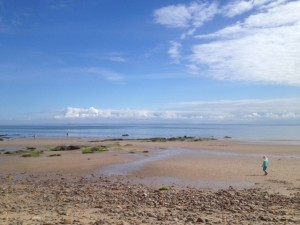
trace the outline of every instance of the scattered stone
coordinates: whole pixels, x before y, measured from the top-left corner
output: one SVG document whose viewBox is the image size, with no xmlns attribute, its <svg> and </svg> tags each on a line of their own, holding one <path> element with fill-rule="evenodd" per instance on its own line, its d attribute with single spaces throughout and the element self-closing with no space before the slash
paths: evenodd
<svg viewBox="0 0 300 225">
<path fill-rule="evenodd" d="M 0 221 L 5 220 L 8 214 L 11 219 L 5 224 L 16 224 L 17 220 L 27 224 L 55 225 L 60 224 L 75 224 L 103 225 L 116 224 L 120 225 L 147 224 L 257 224 L 271 223 L 278 224 L 284 223 L 300 224 L 299 206 L 300 200 L 300 192 L 290 195 L 272 194 L 256 188 L 239 190 L 231 188 L 215 191 L 192 188 L 177 188 L 173 187 L 166 191 L 160 191 L 156 188 L 143 185 L 133 184 L 120 180 L 116 181 L 107 177 L 100 177 L 96 175 L 87 177 L 73 176 L 64 176 L 58 173 L 53 177 L 49 175 L 32 175 L 28 173 L 21 174 L 13 174 L 0 175 Z M 20 213 L 31 216 L 26 220 L 20 217 Z"/>
</svg>

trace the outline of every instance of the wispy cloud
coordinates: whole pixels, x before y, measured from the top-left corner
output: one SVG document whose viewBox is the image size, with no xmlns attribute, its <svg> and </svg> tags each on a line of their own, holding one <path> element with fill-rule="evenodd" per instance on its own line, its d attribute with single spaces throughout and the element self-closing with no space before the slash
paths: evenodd
<svg viewBox="0 0 300 225">
<path fill-rule="evenodd" d="M 174 63 L 178 63 L 180 62 L 181 54 L 180 49 L 182 45 L 181 44 L 181 43 L 175 41 L 171 41 L 170 44 L 171 45 L 168 51 L 168 53 L 170 57 L 171 58 L 172 58 Z"/>
<path fill-rule="evenodd" d="M 80 68 L 79 71 L 82 73 L 90 74 L 94 74 L 97 75 L 102 76 L 109 80 L 122 80 L 122 76 L 123 77 L 121 74 L 111 70 L 102 68 L 94 67 L 88 67 L 84 68 Z"/>
<path fill-rule="evenodd" d="M 19 12 L 17 11 L 12 14 L 7 10 L 6 9 L 6 5 L 7 3 L 3 1 L 0 1 L 0 33 L 11 33 L 13 32 L 15 28 L 20 27 L 23 23 L 24 19 L 28 16 L 28 14 L 24 12 Z"/>
<path fill-rule="evenodd" d="M 10 4 L 11 1 L 8 0 L 4 1 L 0 1 L 0 33 L 12 33 L 20 28 L 25 27 L 32 26 L 32 20 L 38 21 L 39 13 L 34 13 L 34 5 L 30 6 L 25 4 L 17 4 L 19 3 Z M 50 10 L 69 10 L 73 8 L 78 1 L 79 0 L 62 0 L 58 1 L 54 0 L 44 0 L 43 3 L 37 6 L 41 11 L 45 9 Z M 35 27 L 38 22 L 34 24 Z"/>
<path fill-rule="evenodd" d="M 62 0 L 58 1 L 52 0 L 48 0 L 45 2 L 47 2 L 46 4 L 47 8 L 51 9 L 52 10 L 68 10 L 70 9 L 76 4 L 77 0 Z"/>
<path fill-rule="evenodd" d="M 234 1 L 225 6 L 222 10 L 222 14 L 228 17 L 233 17 L 237 15 L 239 15 L 252 9 L 253 7 L 253 1 L 241 1 L 237 0 L 239 1 Z"/>
<path fill-rule="evenodd" d="M 98 67 L 73 67 L 71 68 L 63 68 L 58 71 L 61 73 L 68 74 L 73 73 L 71 74 L 90 75 L 94 75 L 103 77 L 107 79 L 107 80 L 116 81 L 124 79 L 122 74 L 106 68 Z"/>
<path fill-rule="evenodd" d="M 119 56 L 110 56 L 106 58 L 108 59 L 108 60 L 116 62 L 125 62 L 128 60 L 123 57 Z"/>
<path fill-rule="evenodd" d="M 154 18 L 156 23 L 170 27 L 179 28 L 183 28 L 198 27 L 203 26 L 204 22 L 208 21 L 213 18 L 213 17 L 217 12 L 217 4 L 214 2 L 210 3 L 206 2 L 193 2 L 188 5 L 180 4 L 176 5 L 172 5 L 160 8 L 154 11 Z"/>
<path fill-rule="evenodd" d="M 284 2 L 286 2 L 286 0 L 251 0 L 253 1 L 245 0 L 235 0 L 230 2 L 222 8 L 220 9 L 220 13 L 225 16 L 231 18 L 249 11 L 256 8 L 264 8 L 273 7 Z"/>
<path fill-rule="evenodd" d="M 140 109 L 142 110 L 122 109 L 118 110 L 104 109 L 98 109 L 93 107 L 87 108 L 76 108 L 70 107 L 64 110 L 54 118 L 58 119 L 113 119 L 128 120 L 132 119 L 145 120 L 180 120 L 204 122 L 239 122 L 276 121 L 300 121 L 300 99 L 271 99 L 269 100 L 237 100 L 215 101 L 184 102 L 173 104 L 173 108 L 160 110 Z"/>
<path fill-rule="evenodd" d="M 124 63 L 122 62 L 127 62 L 127 58 L 124 57 L 121 53 L 115 52 L 110 52 L 112 53 L 108 53 L 103 56 L 104 59 L 115 62 L 119 62 Z"/>
<path fill-rule="evenodd" d="M 205 74 L 219 80 L 232 80 L 258 82 L 273 83 L 300 86 L 300 1 L 276 0 L 278 1 L 264 0 L 247 1 L 241 0 L 230 1 L 228 4 L 218 8 L 216 4 L 202 3 L 197 2 L 187 5 L 175 5 L 162 8 L 155 11 L 155 18 L 157 23 L 167 26 L 181 28 L 185 28 L 177 44 L 181 48 L 180 62 L 184 64 L 189 72 L 195 75 L 201 75 Z M 234 17 L 250 11 L 250 15 L 241 20 L 213 33 L 194 35 L 195 39 L 197 43 L 187 50 L 183 40 L 197 32 L 197 28 L 217 15 L 225 17 Z M 177 59 L 178 63 L 179 50 L 172 44 L 168 52 L 172 60 Z M 199 9 L 205 7 L 207 9 L 202 11 L 204 16 L 198 22 L 194 22 L 197 14 L 191 9 L 196 6 Z M 183 51 L 187 55 L 182 55 Z"/>
<path fill-rule="evenodd" d="M 208 43 L 195 45 L 190 56 L 190 62 L 201 70 L 201 66 L 205 65 L 209 67 L 209 74 L 217 79 L 224 80 L 238 80 L 276 83 L 300 86 L 300 44 L 299 40 L 300 36 L 300 2 L 298 1 L 271 8 L 264 12 L 249 16 L 244 22 L 225 28 L 215 33 L 197 36 L 199 38 L 213 38 L 217 39 Z"/>
</svg>

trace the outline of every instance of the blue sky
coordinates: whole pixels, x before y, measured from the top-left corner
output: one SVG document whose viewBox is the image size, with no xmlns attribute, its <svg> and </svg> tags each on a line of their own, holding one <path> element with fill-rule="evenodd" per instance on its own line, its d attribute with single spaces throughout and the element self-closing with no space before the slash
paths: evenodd
<svg viewBox="0 0 300 225">
<path fill-rule="evenodd" d="M 67 123 L 72 122 L 124 122 L 128 121 L 157 122 L 228 122 L 232 123 L 253 122 L 300 123 L 300 1 L 272 0 L 184 1 L 113 0 L 26 0 L 0 0 L 0 84 L 1 104 L 0 123 L 37 122 Z"/>
</svg>

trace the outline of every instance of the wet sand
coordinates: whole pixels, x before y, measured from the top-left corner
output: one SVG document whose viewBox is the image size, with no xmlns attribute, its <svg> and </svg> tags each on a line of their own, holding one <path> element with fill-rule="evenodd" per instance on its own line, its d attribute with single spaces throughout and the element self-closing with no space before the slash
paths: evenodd
<svg viewBox="0 0 300 225">
<path fill-rule="evenodd" d="M 264 142 L 253 142 L 226 140 L 202 141 L 195 142 L 189 141 L 151 142 L 133 140 L 111 141 L 99 141 L 84 139 L 13 139 L 0 142 L 0 149 L 20 149 L 28 147 L 47 150 L 38 158 L 25 158 L 2 154 L 0 156 L 0 172 L 5 173 L 15 172 L 42 173 L 56 173 L 88 175 L 94 174 L 107 176 L 112 175 L 137 182 L 155 185 L 171 185 L 192 186 L 200 188 L 226 188 L 230 186 L 237 187 L 264 187 L 269 190 L 283 192 L 300 187 L 300 145 L 294 144 Z M 54 152 L 62 155 L 58 157 L 46 157 L 54 153 L 48 149 L 58 146 L 68 146 L 68 145 L 91 146 L 108 145 L 109 151 L 100 153 L 88 154 L 82 154 L 81 150 Z M 262 155 L 267 155 L 269 159 L 268 176 L 263 176 L 262 166 Z"/>
<path fill-rule="evenodd" d="M 31 147 L 46 150 L 39 158 L 27 158 L 1 153 L 0 158 L 0 177 L 1 181 L 0 190 L 2 194 L 0 213 L 0 224 L 17 224 L 18 220 L 26 224 L 192 224 L 196 223 L 227 224 L 229 220 L 234 224 L 261 224 L 265 221 L 271 221 L 275 224 L 300 222 L 300 145 L 294 143 L 290 144 L 283 142 L 252 142 L 228 140 L 204 141 L 193 142 L 189 141 L 151 142 L 133 140 L 111 141 L 100 141 L 84 139 L 68 139 L 13 139 L 1 141 L 0 148 L 9 151 Z M 99 153 L 87 154 L 82 154 L 81 150 L 53 152 L 48 149 L 62 145 L 96 146 L 103 145 L 108 146 L 108 151 Z M 263 176 L 262 166 L 262 155 L 267 155 L 270 162 L 267 176 Z M 198 194 L 203 197 L 198 207 L 195 198 Z M 247 203 L 242 202 L 252 197 L 255 192 L 254 200 Z M 59 157 L 47 157 L 54 153 L 60 153 Z M 158 190 L 162 187 L 167 191 L 163 194 Z M 253 217 L 247 217 L 247 212 L 253 213 Z M 45 199 L 50 197 L 51 201 L 42 203 Z M 211 202 L 215 203 L 215 209 L 211 209 Z M 31 196 L 33 200 L 27 200 L 27 196 Z M 177 202 L 171 203 L 173 197 Z M 294 202 L 287 206 L 286 202 Z M 183 209 L 189 207 L 190 212 Z M 178 204 L 182 209 L 176 208 Z M 230 203 L 233 199 L 236 203 Z M 180 216 L 174 216 L 180 212 Z M 191 204 L 195 204 L 194 209 Z M 284 207 L 287 211 L 283 212 Z"/>
</svg>

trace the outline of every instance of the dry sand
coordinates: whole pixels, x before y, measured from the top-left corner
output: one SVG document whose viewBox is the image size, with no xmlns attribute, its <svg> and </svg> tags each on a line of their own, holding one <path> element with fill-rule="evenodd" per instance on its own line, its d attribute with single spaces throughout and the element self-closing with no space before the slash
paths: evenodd
<svg viewBox="0 0 300 225">
<path fill-rule="evenodd" d="M 263 208 L 254 209 L 255 216 L 247 218 L 242 212 L 243 207 L 251 207 L 247 205 L 243 206 L 239 199 L 235 199 L 238 208 L 236 212 L 239 216 L 234 219 L 230 216 L 234 208 L 228 208 L 228 215 L 223 214 L 224 220 L 219 217 L 221 211 L 213 211 L 207 214 L 200 210 L 204 218 L 211 217 L 205 222 L 212 224 L 216 223 L 223 224 L 231 218 L 231 224 L 260 224 L 264 221 L 272 221 L 276 224 L 300 222 L 299 210 L 300 206 L 299 198 L 300 188 L 300 145 L 296 143 L 280 142 L 252 142 L 228 140 L 204 141 L 193 142 L 189 141 L 155 142 L 149 142 L 133 140 L 111 141 L 96 141 L 84 139 L 69 139 L 8 139 L 0 142 L 0 149 L 10 150 L 31 147 L 45 150 L 41 157 L 35 158 L 25 158 L 13 155 L 1 154 L 0 159 L 1 182 L 0 191 L 5 195 L 1 201 L 0 216 L 0 224 L 122 224 L 188 224 L 186 217 L 170 217 L 168 221 L 150 215 L 153 211 L 139 215 L 144 219 L 144 223 L 137 219 L 135 223 L 126 216 L 118 219 L 118 213 L 109 214 L 105 210 L 114 200 L 102 207 L 102 218 L 85 219 L 86 213 L 91 216 L 94 212 L 86 211 L 91 205 L 77 214 L 77 219 L 64 221 L 68 213 L 63 215 L 48 212 L 52 206 L 55 209 L 63 207 L 62 203 L 55 198 L 58 203 L 53 206 L 43 205 L 36 199 L 29 204 L 24 200 L 29 192 L 20 190 L 31 190 L 35 187 L 43 187 L 43 195 L 52 195 L 63 186 L 65 190 L 65 181 L 77 180 L 67 187 L 75 193 L 84 186 L 88 191 L 98 192 L 95 181 L 100 185 L 108 183 L 99 195 L 105 195 L 112 192 L 114 186 L 118 186 L 120 196 L 115 196 L 115 202 L 121 196 L 127 195 L 128 188 L 134 190 L 131 194 L 135 200 L 135 191 L 144 196 L 144 192 L 154 193 L 160 187 L 167 187 L 173 190 L 182 188 L 186 190 L 193 187 L 198 192 L 205 193 L 206 198 L 212 191 L 223 190 L 221 197 L 229 201 L 232 196 L 227 194 L 228 188 L 233 188 L 233 192 L 242 191 L 237 194 L 250 199 L 251 193 L 269 195 L 279 193 L 278 201 L 272 200 L 271 204 L 278 210 L 285 206 L 283 201 L 293 201 L 296 205 L 287 206 L 289 218 L 273 217 L 269 215 L 277 212 L 270 212 Z M 46 157 L 54 153 L 47 149 L 61 145 L 69 145 L 92 146 L 107 145 L 110 151 L 90 154 L 82 154 L 80 150 L 54 152 L 62 155 L 57 157 Z M 269 159 L 268 176 L 263 176 L 262 166 L 262 155 L 267 155 Z M 68 206 L 70 211 L 75 212 L 82 202 L 77 199 L 71 199 Z M 193 224 L 206 219 L 195 216 L 189 222 Z M 172 209 L 167 210 L 154 204 L 153 208 L 159 208 L 164 215 L 167 211 L 172 214 Z M 263 199 L 256 198 L 256 203 L 262 207 L 270 207 L 264 205 Z M 41 205 L 41 209 L 34 212 L 30 211 L 31 207 Z M 85 197 L 94 199 L 92 192 L 86 195 L 81 195 L 82 200 Z M 221 194 L 215 194 L 212 201 L 218 202 Z M 19 205 L 18 201 L 22 202 L 22 209 L 14 210 L 15 205 Z M 188 192 L 186 199 L 194 198 L 195 193 Z M 185 195 L 178 197 L 178 192 L 174 193 L 175 197 L 183 200 Z M 287 216 L 286 212 L 278 211 L 281 216 Z M 190 203 L 182 203 L 182 207 L 190 206 Z M 151 210 L 143 205 L 140 209 Z M 45 222 L 45 214 L 47 216 L 49 223 Z M 113 207 L 123 208 L 118 204 Z M 260 214 L 263 210 L 266 214 Z M 144 186 L 134 186 L 141 184 Z"/>
</svg>

